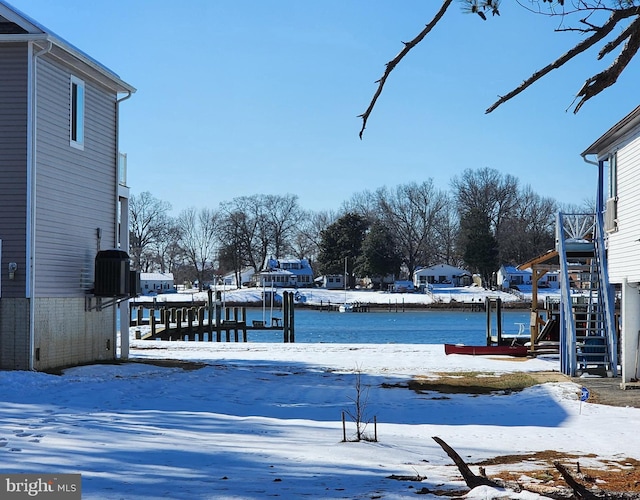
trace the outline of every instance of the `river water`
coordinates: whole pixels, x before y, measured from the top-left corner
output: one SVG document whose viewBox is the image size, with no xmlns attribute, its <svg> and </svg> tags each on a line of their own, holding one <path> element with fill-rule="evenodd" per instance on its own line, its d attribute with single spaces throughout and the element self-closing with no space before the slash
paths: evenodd
<svg viewBox="0 0 640 500">
<path fill-rule="evenodd" d="M 459 343 L 484 345 L 486 341 L 487 316 L 485 312 L 428 310 L 424 311 L 409 310 L 405 312 L 374 311 L 363 313 L 358 312 L 348 313 L 330 312 L 296 308 L 294 322 L 296 343 L 371 343 L 380 344 L 393 343 L 426 344 Z M 529 325 L 529 310 L 508 310 L 502 312 L 502 324 L 503 334 L 514 334 L 519 332 L 520 324 Z M 248 331 L 248 342 L 283 342 L 282 331 L 272 330 L 270 331 Z M 270 325 L 272 315 L 269 310 L 249 309 L 246 314 L 249 325 L 254 320 L 263 320 Z M 495 335 L 497 318 L 494 310 L 491 319 L 493 336 Z M 280 316 L 275 311 L 272 316 Z"/>
</svg>

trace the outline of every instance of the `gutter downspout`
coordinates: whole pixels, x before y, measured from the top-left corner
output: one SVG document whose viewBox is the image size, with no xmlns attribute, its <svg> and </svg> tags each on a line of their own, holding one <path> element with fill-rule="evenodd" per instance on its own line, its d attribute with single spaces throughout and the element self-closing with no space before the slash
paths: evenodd
<svg viewBox="0 0 640 500">
<path fill-rule="evenodd" d="M 37 133 L 37 59 L 51 51 L 53 47 L 52 41 L 48 40 L 47 47 L 33 54 L 34 43 L 30 41 L 30 57 L 28 86 L 30 84 L 30 101 L 29 114 L 30 126 L 28 130 L 29 137 L 27 151 L 29 170 L 28 169 L 27 210 L 29 211 L 27 219 L 28 228 L 27 232 L 29 236 L 27 241 L 28 261 L 28 276 L 26 282 L 27 290 L 26 297 L 30 300 L 29 309 L 29 370 L 34 371 L 35 345 L 35 247 L 36 223 L 36 184 L 37 162 L 37 143 L 36 139 Z"/>
<path fill-rule="evenodd" d="M 121 220 L 121 227 L 123 220 L 126 220 L 126 228 L 118 227 L 118 211 L 122 209 L 122 203 L 120 199 L 120 176 L 119 170 L 120 160 L 119 137 L 119 115 L 120 103 L 128 99 L 132 96 L 133 92 L 129 90 L 126 96 L 116 100 L 116 114 L 115 118 L 116 134 L 116 200 L 115 229 L 116 240 L 113 245 L 115 249 L 119 238 L 122 246 L 127 247 L 120 250 L 125 250 L 129 255 L 129 207 L 128 198 L 125 204 L 127 214 L 120 214 Z M 125 300 L 119 304 L 120 324 L 120 358 L 125 360 L 129 358 L 129 346 L 130 348 L 129 336 L 130 314 L 129 301 Z M 113 344 L 117 354 L 117 330 L 114 334 Z"/>
<path fill-rule="evenodd" d="M 582 153 L 581 156 L 584 162 L 588 164 L 593 165 L 598 167 L 598 183 L 597 188 L 596 211 L 599 212 L 604 212 L 603 183 L 603 170 L 601 162 L 588 159 L 586 153 Z"/>
</svg>

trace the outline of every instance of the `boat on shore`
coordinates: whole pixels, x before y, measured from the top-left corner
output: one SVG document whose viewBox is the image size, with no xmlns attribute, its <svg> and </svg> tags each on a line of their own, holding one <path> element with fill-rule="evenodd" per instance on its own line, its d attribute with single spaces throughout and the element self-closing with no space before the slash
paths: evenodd
<svg viewBox="0 0 640 500">
<path fill-rule="evenodd" d="M 454 354 L 473 355 L 505 355 L 519 357 L 526 357 L 528 354 L 528 347 L 521 345 L 475 345 L 453 344 L 444 344 L 445 352 L 446 355 Z"/>
<path fill-rule="evenodd" d="M 354 310 L 353 304 L 347 303 L 343 303 L 345 304 L 340 304 L 338 307 L 338 311 L 344 313 L 349 312 L 353 312 Z"/>
</svg>

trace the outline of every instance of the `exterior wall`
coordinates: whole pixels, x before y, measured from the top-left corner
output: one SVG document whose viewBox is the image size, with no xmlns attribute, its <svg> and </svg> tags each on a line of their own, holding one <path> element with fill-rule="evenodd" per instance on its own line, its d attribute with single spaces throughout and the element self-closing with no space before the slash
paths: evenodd
<svg viewBox="0 0 640 500">
<path fill-rule="evenodd" d="M 621 352 L 620 363 L 622 367 L 622 374 L 623 382 L 627 383 L 636 380 L 640 377 L 640 366 L 638 362 L 638 345 L 640 333 L 640 296 L 637 282 L 632 285 L 625 281 L 622 286 L 621 307 L 622 328 L 621 345 Z"/>
<path fill-rule="evenodd" d="M 25 370 L 29 369 L 29 333 L 28 329 L 29 321 L 29 299 L 21 298 L 1 298 L 0 303 L 0 369 L 8 369 Z"/>
<path fill-rule="evenodd" d="M 625 278 L 630 282 L 640 282 L 640 244 L 638 240 L 640 234 L 640 130 L 636 137 L 617 151 L 618 189 L 617 215 L 618 221 L 618 230 L 608 235 L 608 264 L 610 283 L 622 283 Z"/>
<path fill-rule="evenodd" d="M 328 275 L 323 277 L 323 286 L 328 289 L 344 289 L 344 275 Z"/>
<path fill-rule="evenodd" d="M 27 130 L 28 104 L 27 93 L 28 87 L 27 44 L 0 44 L 0 121 L 0 238 L 3 246 L 0 267 L 4 279 L 0 280 L 1 285 L 0 296 L 4 300 L 12 298 L 24 298 L 26 293 L 26 281 L 27 181 Z M 18 268 L 14 280 L 7 279 L 6 271 L 9 262 L 17 262 Z"/>
<path fill-rule="evenodd" d="M 116 93 L 107 91 L 97 84 L 77 74 L 85 83 L 84 151 L 70 146 L 70 77 L 74 72 L 50 59 L 38 58 L 37 83 L 38 110 L 37 114 L 36 239 L 35 245 L 36 271 L 35 297 L 83 297 L 92 286 L 94 274 L 94 260 L 98 249 L 109 249 L 115 246 L 117 192 Z M 102 232 L 98 238 L 98 228 Z"/>
<path fill-rule="evenodd" d="M 116 358 L 116 307 L 109 307 L 102 310 L 85 311 L 85 300 L 77 298 L 37 298 L 35 304 L 35 322 L 37 326 L 34 344 L 36 354 L 34 362 L 35 369 L 43 370 L 92 362 L 112 360 Z"/>
</svg>

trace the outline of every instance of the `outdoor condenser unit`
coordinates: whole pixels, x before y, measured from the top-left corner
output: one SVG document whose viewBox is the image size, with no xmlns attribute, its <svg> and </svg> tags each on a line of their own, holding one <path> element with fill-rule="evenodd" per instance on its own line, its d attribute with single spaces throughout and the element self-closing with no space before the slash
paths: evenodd
<svg viewBox="0 0 640 500">
<path fill-rule="evenodd" d="M 98 252 L 95 259 L 95 272 L 94 295 L 98 297 L 124 297 L 129 295 L 131 279 L 130 272 L 130 261 L 129 256 L 125 251 L 114 249 L 112 250 L 103 250 Z"/>
</svg>

